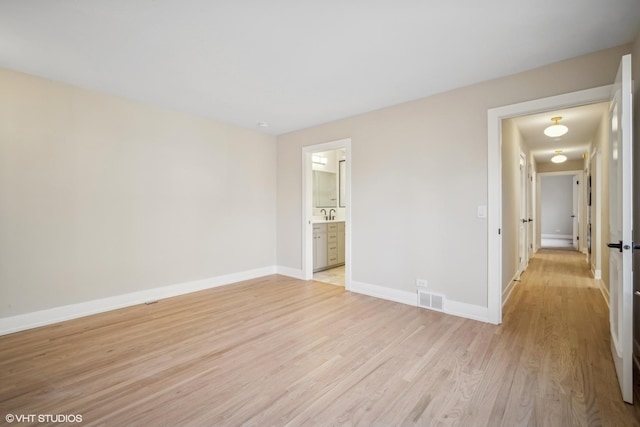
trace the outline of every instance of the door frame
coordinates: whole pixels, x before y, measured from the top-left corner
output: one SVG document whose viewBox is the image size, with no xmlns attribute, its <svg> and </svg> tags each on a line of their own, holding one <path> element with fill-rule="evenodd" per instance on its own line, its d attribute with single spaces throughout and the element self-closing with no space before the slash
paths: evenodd
<svg viewBox="0 0 640 427">
<path fill-rule="evenodd" d="M 595 169 L 595 180 L 592 179 L 591 188 L 592 194 L 596 193 L 595 204 L 593 204 L 593 196 L 591 207 L 591 221 L 595 218 L 595 222 L 591 222 L 592 226 L 591 233 L 591 243 L 592 255 L 589 261 L 591 269 L 594 279 L 602 280 L 602 235 L 602 173 L 603 169 L 601 153 L 596 146 L 590 155 L 590 165 L 589 174 L 593 177 Z M 609 296 L 608 291 L 602 282 L 600 288 L 609 306 Z"/>
<path fill-rule="evenodd" d="M 532 167 L 532 162 L 529 162 L 527 171 L 528 187 L 527 204 L 528 202 L 527 215 L 528 222 L 527 233 L 527 241 L 528 245 L 527 252 L 527 264 L 536 250 L 537 252 L 536 225 L 537 221 L 531 221 L 538 216 L 534 213 L 539 202 L 536 198 L 537 192 L 537 179 Z"/>
<path fill-rule="evenodd" d="M 580 229 L 582 222 L 580 219 L 581 212 L 580 199 L 579 201 L 580 194 L 579 190 L 580 186 L 579 183 L 583 181 L 579 175 L 573 175 L 572 180 L 572 244 L 576 250 L 580 251 Z M 577 179 L 577 182 L 574 186 L 574 183 Z"/>
<path fill-rule="evenodd" d="M 529 208 L 529 200 L 528 200 L 530 189 L 529 190 L 530 184 L 528 171 L 529 163 L 526 154 L 522 151 L 519 152 L 519 168 L 520 174 L 519 178 L 520 194 L 519 209 L 518 246 L 519 256 L 521 256 L 519 262 L 517 276 L 519 277 L 526 270 L 529 260 L 528 254 L 529 240 L 528 232 L 529 222 L 523 223 L 522 220 L 528 220 Z"/>
<path fill-rule="evenodd" d="M 313 214 L 313 186 L 312 153 L 340 149 L 345 149 L 345 190 L 346 194 L 345 213 L 345 290 L 351 290 L 352 265 L 351 248 L 352 244 L 351 231 L 351 166 L 352 162 L 351 145 L 351 138 L 336 140 L 302 147 L 302 234 L 302 280 L 309 280 L 313 279 L 313 226 L 312 222 Z"/>
<path fill-rule="evenodd" d="M 488 170 L 487 243 L 487 295 L 488 319 L 490 323 L 498 324 L 502 323 L 502 307 L 503 303 L 502 288 L 502 174 L 501 166 L 502 152 L 502 139 L 501 130 L 502 120 L 520 116 L 602 102 L 609 101 L 612 85 L 598 87 L 494 108 L 488 110 Z"/>
<path fill-rule="evenodd" d="M 580 245 L 585 242 L 585 238 L 583 228 L 583 220 L 585 209 L 585 201 L 582 195 L 584 188 L 585 173 L 581 170 L 566 170 L 568 171 L 546 172 L 541 172 L 537 174 L 537 184 L 538 190 L 536 195 L 537 203 L 541 212 L 542 204 L 541 200 L 542 196 L 542 188 L 541 181 L 543 176 L 571 176 L 576 178 L 579 182 L 579 184 L 575 186 L 572 182 L 572 197 L 576 199 L 571 202 L 576 205 L 576 213 L 578 224 L 576 237 L 578 237 L 576 251 L 583 252 Z M 535 237 L 539 241 L 541 241 L 542 229 L 543 228 L 539 227 L 539 235 Z M 540 213 L 539 217 L 541 222 L 541 213 Z"/>
</svg>

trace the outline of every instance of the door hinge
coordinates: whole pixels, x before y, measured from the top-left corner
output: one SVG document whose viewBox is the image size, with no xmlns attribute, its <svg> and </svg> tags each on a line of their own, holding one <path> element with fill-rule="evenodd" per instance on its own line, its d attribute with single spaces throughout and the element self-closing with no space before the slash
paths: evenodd
<svg viewBox="0 0 640 427">
<path fill-rule="evenodd" d="M 501 229 L 499 227 L 498 231 L 498 235 L 502 234 L 501 233 Z"/>
</svg>

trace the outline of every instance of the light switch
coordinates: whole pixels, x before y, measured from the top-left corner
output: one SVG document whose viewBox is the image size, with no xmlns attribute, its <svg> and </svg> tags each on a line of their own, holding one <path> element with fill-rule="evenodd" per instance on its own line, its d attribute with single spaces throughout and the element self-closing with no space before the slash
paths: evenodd
<svg viewBox="0 0 640 427">
<path fill-rule="evenodd" d="M 487 206 L 485 205 L 481 205 L 477 206 L 477 217 L 480 218 L 486 218 L 487 216 Z"/>
</svg>

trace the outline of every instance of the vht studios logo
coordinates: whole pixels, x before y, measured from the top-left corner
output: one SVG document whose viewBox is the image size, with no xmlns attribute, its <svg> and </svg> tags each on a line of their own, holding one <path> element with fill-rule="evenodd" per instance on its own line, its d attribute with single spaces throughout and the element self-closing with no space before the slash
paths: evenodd
<svg viewBox="0 0 640 427">
<path fill-rule="evenodd" d="M 4 419 L 9 423 L 17 422 L 18 423 L 27 422 L 31 423 L 35 422 L 42 423 L 81 423 L 83 420 L 82 415 L 78 414 L 7 414 Z"/>
</svg>

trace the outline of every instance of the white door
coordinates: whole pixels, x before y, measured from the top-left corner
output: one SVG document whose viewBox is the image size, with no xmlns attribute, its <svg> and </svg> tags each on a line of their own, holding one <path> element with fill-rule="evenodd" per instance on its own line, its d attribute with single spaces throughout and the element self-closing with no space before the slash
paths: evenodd
<svg viewBox="0 0 640 427">
<path fill-rule="evenodd" d="M 579 226 L 579 203 L 578 180 L 578 176 L 574 175 L 572 178 L 573 182 L 572 183 L 572 199 L 573 201 L 571 218 L 572 222 L 572 231 L 573 247 L 577 250 L 579 250 L 578 244 Z"/>
<path fill-rule="evenodd" d="M 527 229 L 527 261 L 532 258 L 533 252 L 534 230 L 534 224 L 533 220 L 534 216 L 534 207 L 535 205 L 533 196 L 535 193 L 534 188 L 534 184 L 533 173 L 531 165 L 528 165 L 527 170 L 527 215 L 527 222 L 528 220 Z"/>
<path fill-rule="evenodd" d="M 519 266 L 518 268 L 520 274 L 525 270 L 527 263 L 527 231 L 528 227 L 527 197 L 527 178 L 526 159 L 525 155 L 521 152 L 519 161 L 520 181 L 520 190 L 519 235 Z"/>
<path fill-rule="evenodd" d="M 610 118 L 609 159 L 610 181 L 609 189 L 610 205 L 609 209 L 610 219 L 609 245 L 610 273 L 610 318 L 611 350 L 624 402 L 633 403 L 632 378 L 632 274 L 632 144 L 632 110 L 631 55 L 625 55 L 622 60 L 611 95 Z"/>
</svg>

